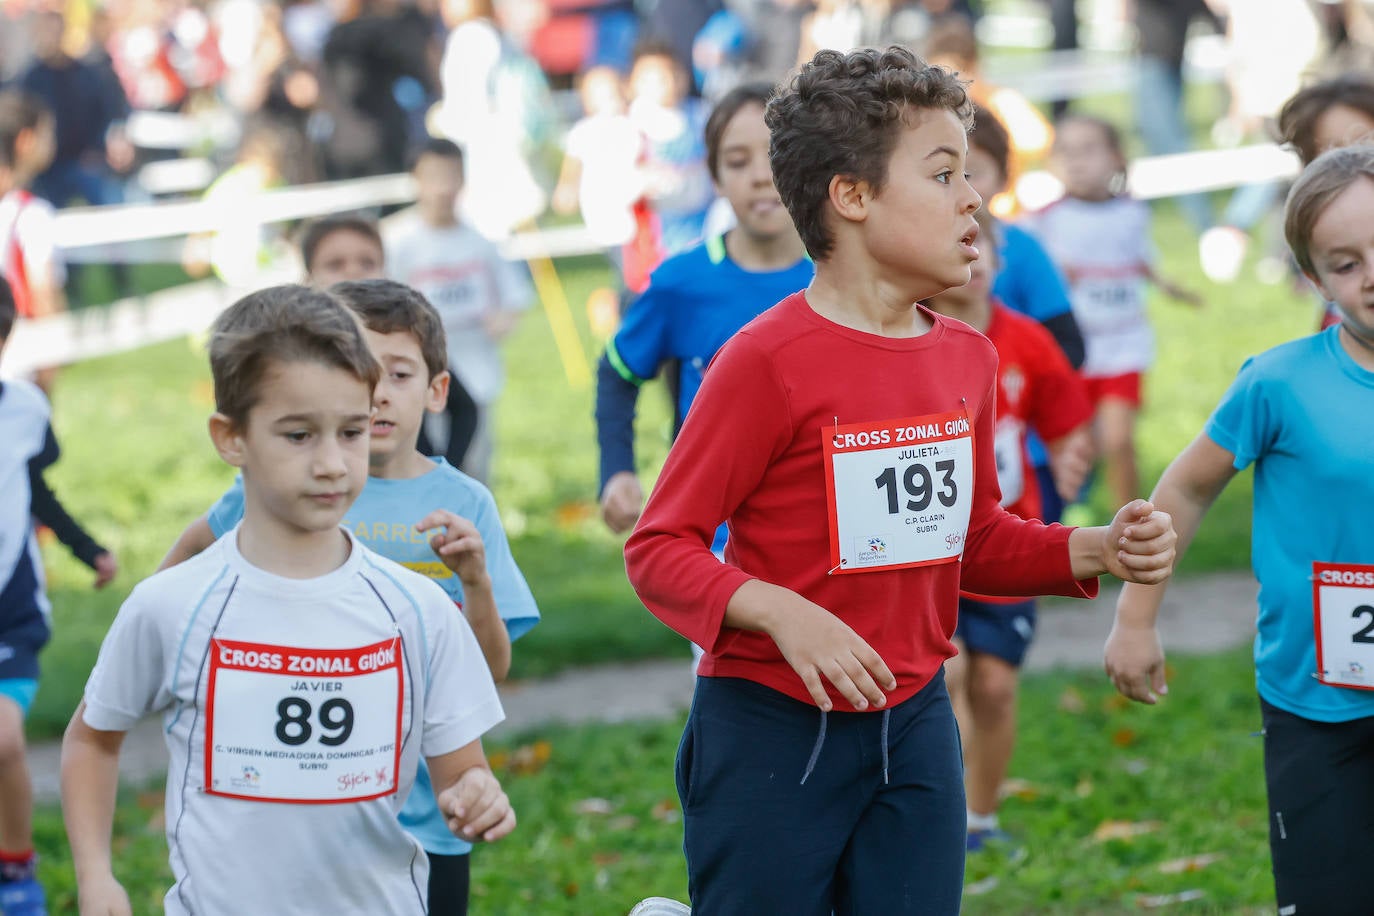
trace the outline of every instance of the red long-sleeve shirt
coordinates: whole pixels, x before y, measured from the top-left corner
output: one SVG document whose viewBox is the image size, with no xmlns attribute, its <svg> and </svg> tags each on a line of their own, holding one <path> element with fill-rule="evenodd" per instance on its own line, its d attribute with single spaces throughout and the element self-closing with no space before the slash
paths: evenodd
<svg viewBox="0 0 1374 916">
<path fill-rule="evenodd" d="M 738 588 L 754 577 L 792 590 L 842 618 L 881 655 L 898 681 L 889 703 L 902 702 L 926 685 L 950 655 L 960 585 L 983 594 L 1057 594 L 1091 598 L 1097 582 L 1073 580 L 1067 546 L 1070 529 L 1017 519 L 1001 509 L 993 452 L 996 353 L 990 341 L 967 326 L 922 309 L 935 326 L 919 338 L 887 338 L 842 327 L 815 314 L 801 293 L 787 298 L 741 330 L 715 357 L 625 553 L 629 578 L 644 604 L 665 624 L 707 649 L 699 674 L 751 679 L 807 703 L 810 695 L 768 634 L 722 627 L 727 603 Z M 934 565 L 832 575 L 826 476 L 821 443 L 823 427 L 945 414 L 966 412 L 974 432 L 973 498 L 963 560 Z M 730 531 L 723 565 L 709 552 L 713 534 L 723 519 Z M 854 708 L 827 684 L 837 710 Z"/>
</svg>

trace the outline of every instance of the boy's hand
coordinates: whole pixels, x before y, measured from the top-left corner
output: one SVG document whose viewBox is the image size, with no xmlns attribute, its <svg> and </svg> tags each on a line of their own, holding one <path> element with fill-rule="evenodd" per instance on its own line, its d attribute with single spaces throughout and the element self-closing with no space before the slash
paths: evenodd
<svg viewBox="0 0 1374 916">
<path fill-rule="evenodd" d="M 1170 281 L 1160 281 L 1160 288 L 1167 295 L 1177 301 L 1195 308 L 1201 308 L 1204 304 L 1203 298 L 1197 293 Z"/>
<path fill-rule="evenodd" d="M 767 631 L 778 646 L 787 661 L 801 677 L 814 702 L 824 711 L 830 711 L 834 705 L 826 692 L 822 678 L 829 681 L 856 709 L 885 706 L 885 692 L 896 688 L 896 680 L 880 656 L 850 627 L 829 611 L 797 595 L 777 618 L 778 622 Z"/>
<path fill-rule="evenodd" d="M 101 589 L 110 583 L 118 573 L 118 564 L 114 555 L 107 551 L 103 551 L 94 558 L 94 565 L 96 576 L 94 588 Z"/>
<path fill-rule="evenodd" d="M 111 873 L 103 876 L 80 883 L 78 889 L 78 904 L 80 916 L 132 916 L 132 908 L 125 890 Z"/>
<path fill-rule="evenodd" d="M 444 531 L 431 537 L 430 544 L 435 553 L 451 571 L 455 573 L 463 584 L 469 586 L 483 582 L 487 576 L 484 545 L 480 534 L 472 523 L 447 510 L 436 510 L 425 517 L 416 528 L 423 532 L 443 527 Z"/>
<path fill-rule="evenodd" d="M 452 833 L 469 841 L 493 841 L 508 835 L 516 825 L 516 817 L 507 797 L 494 774 L 483 766 L 473 766 L 466 770 L 456 782 L 438 796 L 437 803 Z"/>
<path fill-rule="evenodd" d="M 1107 531 L 1103 544 L 1103 565 L 1108 573 L 1124 581 L 1150 585 L 1164 582 L 1170 576 L 1176 556 L 1177 536 L 1170 516 L 1143 499 L 1136 499 L 1118 511 Z"/>
<path fill-rule="evenodd" d="M 603 519 L 612 532 L 619 534 L 630 530 L 636 523 L 642 511 L 644 500 L 643 489 L 635 473 L 631 471 L 622 471 L 614 474 L 608 481 L 602 495 L 601 506 Z"/>
<path fill-rule="evenodd" d="M 1165 675 L 1165 656 L 1155 627 L 1131 627 L 1118 621 L 1109 635 L 1104 648 L 1104 667 L 1109 678 L 1122 695 L 1141 703 L 1152 705 L 1157 702 L 1158 696 L 1167 694 Z"/>
<path fill-rule="evenodd" d="M 1049 446 L 1051 470 L 1056 492 L 1066 504 L 1077 501 L 1094 462 L 1095 452 L 1090 431 L 1084 426 L 1071 432 Z"/>
</svg>

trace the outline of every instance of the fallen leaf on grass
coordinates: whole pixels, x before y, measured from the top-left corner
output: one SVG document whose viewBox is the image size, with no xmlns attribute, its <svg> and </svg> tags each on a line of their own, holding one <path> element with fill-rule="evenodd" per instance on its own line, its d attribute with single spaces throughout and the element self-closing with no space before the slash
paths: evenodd
<svg viewBox="0 0 1374 916">
<path fill-rule="evenodd" d="M 1113 692 L 1103 701 L 1103 707 L 1105 711 L 1112 712 L 1124 710 L 1131 706 L 1131 701 L 1119 693 Z"/>
<path fill-rule="evenodd" d="M 1165 874 L 1191 873 L 1199 871 L 1223 858 L 1222 854 L 1216 853 L 1207 853 L 1175 859 L 1160 863 L 1158 870 Z"/>
<path fill-rule="evenodd" d="M 1113 745 L 1123 748 L 1128 747 L 1134 744 L 1138 737 L 1137 733 L 1133 730 L 1128 728 L 1120 728 L 1113 733 L 1111 739 Z"/>
<path fill-rule="evenodd" d="M 1084 712 L 1086 708 L 1086 703 L 1082 694 L 1077 688 L 1069 686 L 1061 694 L 1058 701 L 1058 708 L 1065 712 L 1076 715 Z"/>
<path fill-rule="evenodd" d="M 573 809 L 575 813 L 583 815 L 607 815 L 612 813 L 615 807 L 613 803 L 606 799 L 593 797 L 574 802 Z"/>
<path fill-rule="evenodd" d="M 1039 797 L 1041 791 L 1038 787 L 1026 780 L 1013 778 L 1005 780 L 999 788 L 999 797 L 1004 798 L 1013 797 L 1025 801 L 1033 801 Z"/>
<path fill-rule="evenodd" d="M 1206 893 L 1199 889 L 1192 889 L 1170 894 L 1142 896 L 1137 898 L 1137 906 L 1142 909 L 1154 909 L 1204 899 Z"/>
<path fill-rule="evenodd" d="M 577 896 L 580 891 L 580 885 L 576 882 L 567 882 L 562 889 L 565 896 L 570 898 Z"/>
<path fill-rule="evenodd" d="M 604 866 L 614 864 L 621 860 L 621 854 L 617 852 L 599 852 L 594 854 L 593 859 L 594 863 L 600 866 Z"/>
<path fill-rule="evenodd" d="M 595 508 L 590 502 L 582 501 L 575 501 L 560 504 L 555 511 L 555 518 L 558 526 L 566 530 L 576 528 L 595 515 Z"/>
<path fill-rule="evenodd" d="M 655 804 L 651 810 L 652 817 L 665 824 L 675 823 L 681 819 L 681 812 L 676 800 L 670 799 L 663 799 Z"/>
<path fill-rule="evenodd" d="M 639 824 L 639 818 L 632 815 L 623 815 L 610 819 L 607 823 L 608 828 L 613 830 L 622 831 L 633 830 L 637 828 Z"/>
<path fill-rule="evenodd" d="M 1108 820 L 1101 823 L 1093 832 L 1092 839 L 1099 844 L 1113 840 L 1128 840 L 1137 836 L 1153 832 L 1162 825 L 1157 821 L 1133 822 L 1116 820 Z"/>
<path fill-rule="evenodd" d="M 964 889 L 964 896 L 979 896 L 990 892 L 998 886 L 999 880 L 997 876 L 990 876 L 979 881 L 967 885 Z"/>
<path fill-rule="evenodd" d="M 542 769 L 551 757 L 552 749 L 551 743 L 545 740 L 539 740 L 530 744 L 522 745 L 510 753 L 495 752 L 490 759 L 493 770 L 507 769 L 517 774 L 532 774 Z"/>
</svg>

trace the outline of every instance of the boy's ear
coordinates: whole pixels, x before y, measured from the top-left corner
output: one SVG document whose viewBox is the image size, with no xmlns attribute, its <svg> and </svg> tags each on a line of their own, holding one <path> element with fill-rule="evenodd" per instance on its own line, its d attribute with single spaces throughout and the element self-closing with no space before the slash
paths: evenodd
<svg viewBox="0 0 1374 916">
<path fill-rule="evenodd" d="M 834 175 L 828 185 L 828 196 L 832 206 L 840 217 L 851 222 L 863 222 L 867 216 L 867 206 L 873 195 L 870 184 L 866 181 L 848 176 Z"/>
<path fill-rule="evenodd" d="M 246 449 L 242 432 L 234 421 L 222 413 L 216 412 L 209 417 L 208 426 L 211 439 L 219 455 L 230 466 L 242 468 L 245 462 Z"/>
<path fill-rule="evenodd" d="M 429 413 L 440 413 L 445 409 L 451 380 L 450 372 L 444 370 L 432 377 L 429 383 L 425 408 Z"/>
</svg>

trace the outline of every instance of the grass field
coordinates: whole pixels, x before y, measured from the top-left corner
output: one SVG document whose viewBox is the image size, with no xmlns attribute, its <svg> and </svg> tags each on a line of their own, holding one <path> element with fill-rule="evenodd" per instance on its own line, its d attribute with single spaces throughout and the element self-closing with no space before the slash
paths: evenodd
<svg viewBox="0 0 1374 916">
<path fill-rule="evenodd" d="M 964 912 L 973 916 L 1124 913 L 1187 894 L 1165 913 L 1260 914 L 1272 895 L 1268 866 L 1258 713 L 1247 651 L 1236 651 L 1215 658 L 1175 658 L 1170 698 L 1157 710 L 1125 705 L 1097 674 L 1053 674 L 1028 677 L 1022 700 L 1022 733 L 1003 810 L 1003 824 L 1021 841 L 1027 854 L 1019 865 L 989 853 L 969 859 Z M 649 894 L 686 898 L 680 815 L 671 778 L 681 721 L 540 731 L 488 748 L 521 819 L 515 835 L 474 854 L 473 912 L 485 916 L 616 916 Z M 165 863 L 160 791 L 124 794 L 118 813 L 117 873 L 133 896 L 135 913 L 155 912 L 171 878 Z M 74 900 L 70 865 L 57 810 L 45 807 L 38 820 L 44 879 L 55 895 L 54 912 L 68 912 Z"/>
</svg>

